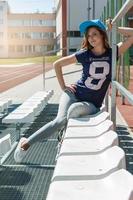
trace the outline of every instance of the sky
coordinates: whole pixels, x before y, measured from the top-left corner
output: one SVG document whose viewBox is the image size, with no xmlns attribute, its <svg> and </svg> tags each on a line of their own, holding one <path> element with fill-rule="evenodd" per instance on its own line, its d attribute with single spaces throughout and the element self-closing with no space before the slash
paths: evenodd
<svg viewBox="0 0 133 200">
<path fill-rule="evenodd" d="M 14 13 L 18 12 L 22 13 L 35 12 L 39 11 L 40 12 L 52 12 L 52 8 L 54 7 L 54 0 L 7 0 L 10 8 L 11 10 L 11 12 L 16 12 Z"/>
</svg>

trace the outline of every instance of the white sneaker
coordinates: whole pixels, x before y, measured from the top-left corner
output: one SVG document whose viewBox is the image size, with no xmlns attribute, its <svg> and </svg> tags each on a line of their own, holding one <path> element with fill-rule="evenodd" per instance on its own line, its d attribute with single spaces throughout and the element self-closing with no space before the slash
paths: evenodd
<svg viewBox="0 0 133 200">
<path fill-rule="evenodd" d="M 26 139 L 25 138 L 21 138 L 16 149 L 14 153 L 14 159 L 16 163 L 21 163 L 27 152 L 22 149 L 21 146 L 22 141 Z"/>
</svg>

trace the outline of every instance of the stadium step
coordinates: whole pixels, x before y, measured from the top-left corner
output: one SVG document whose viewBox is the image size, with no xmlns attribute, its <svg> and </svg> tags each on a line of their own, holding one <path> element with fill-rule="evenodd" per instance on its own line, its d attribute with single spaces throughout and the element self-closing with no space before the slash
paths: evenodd
<svg viewBox="0 0 133 200">
<path fill-rule="evenodd" d="M 123 169 L 114 172 L 108 176 L 102 179 L 98 180 L 82 180 L 56 181 L 52 182 L 50 186 L 48 195 L 46 200 L 75 200 L 73 199 L 79 200 L 83 199 L 84 200 L 133 200 L 133 176 L 127 171 Z"/>
<path fill-rule="evenodd" d="M 103 178 L 107 176 L 113 172 L 119 169 L 126 168 L 125 163 L 125 154 L 123 150 L 119 147 L 118 146 L 114 146 L 101 153 L 94 155 L 73 155 L 65 156 L 63 155 L 58 157 L 57 163 L 54 172 L 53 176 L 52 181 L 67 180 L 75 180 L 98 179 Z"/>
<path fill-rule="evenodd" d="M 64 139 L 62 143 L 60 151 L 59 156 L 62 155 L 83 155 L 96 154 L 101 152 L 104 151 L 112 146 L 118 145 L 118 137 L 116 132 L 112 131 L 109 131 L 104 134 L 98 137 L 94 138 L 86 138 Z"/>
</svg>

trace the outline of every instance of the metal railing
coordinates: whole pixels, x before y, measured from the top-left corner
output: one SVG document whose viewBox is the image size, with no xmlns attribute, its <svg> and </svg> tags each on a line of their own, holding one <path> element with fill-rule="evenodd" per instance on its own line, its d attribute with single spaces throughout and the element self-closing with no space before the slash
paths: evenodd
<svg viewBox="0 0 133 200">
<path fill-rule="evenodd" d="M 112 120 L 114 124 L 114 128 L 116 128 L 116 90 L 118 90 L 123 96 L 127 98 L 131 105 L 133 105 L 133 96 L 131 92 L 130 92 L 118 82 L 116 80 L 116 67 L 117 63 L 116 56 L 116 39 L 117 27 L 116 23 L 126 14 L 133 5 L 133 0 L 127 0 L 120 10 L 116 15 L 112 21 L 112 89 L 111 106 L 111 120 Z"/>
</svg>

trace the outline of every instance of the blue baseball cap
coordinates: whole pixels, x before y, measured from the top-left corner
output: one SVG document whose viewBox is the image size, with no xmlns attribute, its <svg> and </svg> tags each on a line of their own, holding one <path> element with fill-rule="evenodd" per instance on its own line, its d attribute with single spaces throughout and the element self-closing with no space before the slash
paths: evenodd
<svg viewBox="0 0 133 200">
<path fill-rule="evenodd" d="M 85 32 L 88 27 L 95 26 L 99 28 L 104 31 L 106 31 L 106 26 L 102 23 L 104 22 L 102 22 L 98 19 L 94 19 L 96 20 L 89 20 L 91 21 L 88 20 L 81 23 L 79 27 L 81 33 L 85 33 Z"/>
</svg>

